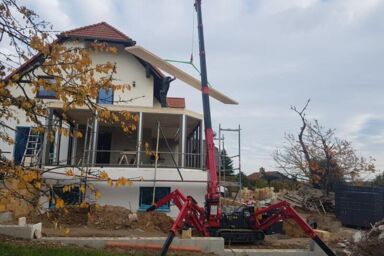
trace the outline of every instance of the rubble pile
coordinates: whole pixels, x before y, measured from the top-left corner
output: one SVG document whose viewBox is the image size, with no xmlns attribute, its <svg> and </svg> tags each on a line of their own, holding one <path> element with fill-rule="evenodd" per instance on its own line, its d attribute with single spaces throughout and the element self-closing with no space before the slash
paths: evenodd
<svg viewBox="0 0 384 256">
<path fill-rule="evenodd" d="M 351 256 L 364 256 L 379 255 L 383 255 L 384 249 L 384 219 L 374 224 L 376 225 L 374 225 L 371 229 L 371 230 L 367 232 L 360 237 L 354 239 L 355 241 L 354 246 L 353 244 L 351 252 L 352 250 Z"/>
<path fill-rule="evenodd" d="M 278 197 L 279 200 L 284 200 L 288 201 L 291 205 L 313 212 L 319 212 L 325 213 L 334 212 L 334 208 L 335 204 L 334 195 L 332 194 L 326 195 L 326 193 L 319 189 L 317 189 L 307 186 L 301 186 L 298 190 L 292 191 L 288 191 L 281 193 Z"/>
</svg>

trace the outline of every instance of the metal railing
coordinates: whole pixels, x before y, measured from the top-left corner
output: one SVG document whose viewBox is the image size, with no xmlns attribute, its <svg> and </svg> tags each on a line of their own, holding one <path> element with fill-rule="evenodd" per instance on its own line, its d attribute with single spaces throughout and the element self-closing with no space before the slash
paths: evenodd
<svg viewBox="0 0 384 256">
<path fill-rule="evenodd" d="M 124 167 L 147 167 L 151 168 L 155 167 L 155 153 L 145 152 L 147 151 L 121 150 L 85 150 L 85 155 L 83 152 L 79 153 L 69 162 L 74 163 L 71 165 L 87 167 L 88 166 L 95 166 Z M 159 151 L 157 165 L 158 168 L 181 168 L 202 169 L 202 155 L 199 153 L 186 153 L 163 151 Z M 56 165 L 68 166 L 68 161 L 65 159 L 61 161 L 50 161 L 49 165 L 57 166 Z"/>
</svg>

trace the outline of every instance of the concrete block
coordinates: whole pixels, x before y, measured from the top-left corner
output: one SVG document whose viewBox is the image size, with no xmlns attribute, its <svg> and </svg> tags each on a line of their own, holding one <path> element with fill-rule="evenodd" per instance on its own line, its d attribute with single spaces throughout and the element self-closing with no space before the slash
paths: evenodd
<svg viewBox="0 0 384 256">
<path fill-rule="evenodd" d="M 27 224 L 26 219 L 26 217 L 22 217 L 18 218 L 18 225 L 21 226 L 25 226 Z"/>
<path fill-rule="evenodd" d="M 301 249 L 224 249 L 224 239 L 216 237 L 193 237 L 190 239 L 185 239 L 175 238 L 171 245 L 183 247 L 193 247 L 201 249 L 205 253 L 214 253 L 217 255 L 226 255 L 231 256 L 235 255 L 240 256 L 244 255 L 267 256 L 321 256 L 325 255 L 319 247 L 315 247 L 313 251 Z M 110 237 L 43 237 L 42 240 L 55 241 L 70 245 L 86 246 L 98 249 L 105 248 L 109 241 L 126 243 L 132 245 L 163 245 L 166 238 L 164 237 L 118 237 L 114 238 Z"/>
<path fill-rule="evenodd" d="M 191 239 L 192 237 L 192 229 L 190 228 L 186 230 L 182 230 L 181 238 L 184 239 Z"/>
<path fill-rule="evenodd" d="M 151 244 L 158 245 L 162 245 L 167 237 L 118 237 L 114 238 L 108 237 L 90 237 L 92 238 L 84 237 L 43 237 L 42 240 L 53 241 L 60 241 L 61 243 L 74 245 L 85 246 L 91 247 L 99 249 L 105 247 L 108 241 L 115 241 L 122 242 L 134 245 L 146 245 Z M 204 252 L 210 253 L 214 253 L 218 255 L 222 255 L 224 250 L 224 239 L 216 237 L 194 237 L 190 239 L 186 239 L 174 238 L 172 245 L 179 246 L 184 246 L 195 247 L 200 249 Z"/>
<path fill-rule="evenodd" d="M 35 234 L 40 234 L 40 238 L 41 236 L 42 223 L 38 223 L 36 224 L 30 224 L 22 226 L 16 225 L 0 225 L 0 234 L 6 235 L 18 238 L 28 239 L 32 239 L 35 238 Z"/>
<path fill-rule="evenodd" d="M 221 255 L 234 256 L 232 255 L 241 256 L 277 256 L 275 255 L 282 256 L 312 256 L 312 252 L 308 251 L 309 250 L 297 249 L 225 249 L 223 254 L 219 254 Z"/>
</svg>

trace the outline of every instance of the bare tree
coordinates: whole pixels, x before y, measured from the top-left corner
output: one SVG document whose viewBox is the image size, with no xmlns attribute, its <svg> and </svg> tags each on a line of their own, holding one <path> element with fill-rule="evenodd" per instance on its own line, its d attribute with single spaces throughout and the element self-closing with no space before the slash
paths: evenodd
<svg viewBox="0 0 384 256">
<path fill-rule="evenodd" d="M 321 125 L 318 120 L 308 121 L 305 114 L 309 104 L 310 100 L 308 100 L 302 109 L 298 110 L 295 106 L 291 106 L 291 110 L 298 114 L 302 124 L 297 137 L 292 134 L 285 134 L 285 144 L 273 153 L 273 157 L 278 167 L 288 175 L 299 180 L 309 181 L 314 186 L 329 191 L 335 182 L 348 181 L 354 181 L 363 172 L 375 172 L 375 167 L 373 163 L 376 160 L 370 157 L 368 159 L 358 156 L 356 151 L 352 146 L 351 142 L 337 138 L 335 134 L 335 129 L 327 129 Z"/>
</svg>

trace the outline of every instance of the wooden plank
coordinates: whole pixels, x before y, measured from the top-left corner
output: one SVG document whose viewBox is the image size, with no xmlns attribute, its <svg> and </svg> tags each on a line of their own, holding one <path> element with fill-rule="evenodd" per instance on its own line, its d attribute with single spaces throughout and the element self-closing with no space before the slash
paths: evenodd
<svg viewBox="0 0 384 256">
<path fill-rule="evenodd" d="M 197 79 L 185 72 L 173 65 L 165 61 L 156 55 L 152 53 L 140 46 L 133 46 L 131 47 L 126 47 L 125 50 L 141 59 L 142 59 L 154 66 L 159 68 L 167 73 L 174 76 L 180 80 L 188 84 L 197 90 L 201 91 L 201 82 Z M 218 91 L 213 88 L 209 88 L 209 95 L 219 101 L 225 104 L 233 104 L 237 105 L 238 102 L 225 95 Z"/>
</svg>

